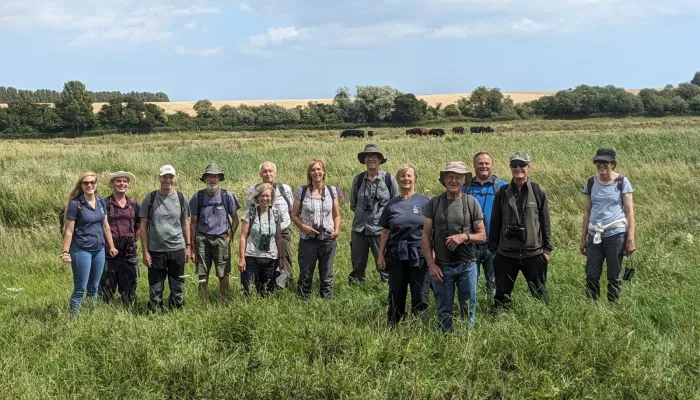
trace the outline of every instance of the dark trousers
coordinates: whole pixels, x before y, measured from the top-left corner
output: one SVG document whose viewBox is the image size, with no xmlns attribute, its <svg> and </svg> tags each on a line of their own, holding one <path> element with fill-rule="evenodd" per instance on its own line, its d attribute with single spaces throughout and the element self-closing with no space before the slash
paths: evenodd
<svg viewBox="0 0 700 400">
<path fill-rule="evenodd" d="M 493 254 L 488 249 L 487 244 L 476 245 L 476 250 L 475 255 L 477 267 L 481 266 L 483 270 L 487 294 L 492 297 L 495 296 L 496 287 L 493 260 Z M 480 269 L 476 272 L 479 273 Z"/>
<path fill-rule="evenodd" d="M 277 269 L 278 259 L 271 259 L 245 256 L 246 266 L 245 271 L 241 273 L 241 281 L 244 293 L 246 297 L 250 295 L 250 286 L 253 284 L 257 292 L 262 298 L 275 291 L 275 270 Z"/>
<path fill-rule="evenodd" d="M 306 240 L 300 239 L 298 249 L 298 261 L 300 270 L 300 274 L 297 286 L 297 294 L 302 298 L 308 298 L 312 287 L 314 270 L 318 261 L 319 278 L 320 282 L 320 296 L 324 299 L 331 299 L 333 294 L 333 278 L 334 262 L 337 246 L 337 240 L 322 240 L 310 239 Z"/>
<path fill-rule="evenodd" d="M 376 235 L 369 236 L 358 232 L 353 231 L 351 235 L 351 258 L 353 270 L 350 274 L 349 279 L 350 283 L 365 283 L 366 271 L 368 260 L 370 250 L 374 258 L 376 268 L 376 261 L 378 256 L 380 236 Z M 387 272 L 377 269 L 382 282 L 388 282 L 388 277 Z"/>
<path fill-rule="evenodd" d="M 603 237 L 601 243 L 597 244 L 593 244 L 593 235 L 588 235 L 588 241 L 586 267 L 586 293 L 588 297 L 597 300 L 600 294 L 600 278 L 602 274 L 603 262 L 607 264 L 607 296 L 609 301 L 615 301 L 619 300 L 622 289 L 622 283 L 620 277 L 622 262 L 624 254 L 626 239 L 626 233 L 623 232 L 609 237 Z"/>
<path fill-rule="evenodd" d="M 511 294 L 513 290 L 518 273 L 522 272 L 526 280 L 531 293 L 535 297 L 541 300 L 548 306 L 550 300 L 546 285 L 548 262 L 543 254 L 523 259 L 510 258 L 497 254 L 494 257 L 494 267 L 496 283 L 495 309 L 512 307 L 511 300 Z"/>
<path fill-rule="evenodd" d="M 282 234 L 284 253 L 282 260 L 280 275 L 275 280 L 278 287 L 285 288 L 287 284 L 294 281 L 293 272 L 292 261 L 292 257 L 291 234 L 289 228 L 288 229 L 282 230 Z"/>
<path fill-rule="evenodd" d="M 152 264 L 148 271 L 149 288 L 149 308 L 152 312 L 163 308 L 163 296 L 165 281 L 167 277 L 170 288 L 169 306 L 180 309 L 184 304 L 184 298 L 183 293 L 185 281 L 184 277 L 185 257 L 185 249 L 168 252 L 151 252 Z"/>
<path fill-rule="evenodd" d="M 101 299 L 106 302 L 112 302 L 115 291 L 118 289 L 122 301 L 126 304 L 130 305 L 135 303 L 137 284 L 139 273 L 138 259 L 135 256 L 130 258 L 106 258 L 106 265 L 101 278 L 99 292 Z"/>
<path fill-rule="evenodd" d="M 388 313 L 387 315 L 389 325 L 394 325 L 402 320 L 406 318 L 406 301 L 409 287 L 411 295 L 411 313 L 416 316 L 426 311 L 428 307 L 428 296 L 430 284 L 427 273 L 427 265 L 424 259 L 421 259 L 420 265 L 416 267 L 409 266 L 409 261 L 402 261 L 396 258 L 390 256 L 386 258 L 388 271 L 389 297 Z"/>
</svg>

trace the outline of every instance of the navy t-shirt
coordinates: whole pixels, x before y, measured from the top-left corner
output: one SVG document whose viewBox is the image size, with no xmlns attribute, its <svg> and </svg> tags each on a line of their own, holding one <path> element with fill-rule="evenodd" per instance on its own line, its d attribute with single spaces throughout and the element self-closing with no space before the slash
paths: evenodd
<svg viewBox="0 0 700 400">
<path fill-rule="evenodd" d="M 414 194 L 411 198 L 405 199 L 399 196 L 390 200 L 385 207 L 379 219 L 379 225 L 383 228 L 389 229 L 390 232 L 387 244 L 387 255 L 400 259 L 399 248 L 399 242 L 406 241 L 409 248 L 420 249 L 424 222 L 423 209 L 430 200 L 430 197 L 420 194 Z"/>
<path fill-rule="evenodd" d="M 106 205 L 104 199 L 96 195 L 96 206 L 94 209 L 88 204 L 83 195 L 76 199 L 71 201 L 66 212 L 66 220 L 76 221 L 75 223 L 71 245 L 71 249 L 78 249 L 88 251 L 98 251 L 104 248 L 105 244 L 104 235 L 104 223 L 106 212 Z"/>
</svg>

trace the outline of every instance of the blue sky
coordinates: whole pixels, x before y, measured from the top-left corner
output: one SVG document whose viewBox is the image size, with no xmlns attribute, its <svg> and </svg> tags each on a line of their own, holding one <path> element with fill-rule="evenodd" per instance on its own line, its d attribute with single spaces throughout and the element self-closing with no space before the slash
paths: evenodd
<svg viewBox="0 0 700 400">
<path fill-rule="evenodd" d="M 700 66 L 700 0 L 361 0 L 350 2 L 309 0 L 0 0 L 0 85 L 26 89 L 48 88 L 60 90 L 65 80 L 81 79 L 90 90 L 161 91 L 168 93 L 172 101 L 260 99 L 331 98 L 339 86 L 390 85 L 405 92 L 424 94 L 471 92 L 478 84 L 510 91 L 545 91 L 565 89 L 579 84 L 602 85 L 611 84 L 628 88 L 658 87 L 689 81 Z"/>
</svg>

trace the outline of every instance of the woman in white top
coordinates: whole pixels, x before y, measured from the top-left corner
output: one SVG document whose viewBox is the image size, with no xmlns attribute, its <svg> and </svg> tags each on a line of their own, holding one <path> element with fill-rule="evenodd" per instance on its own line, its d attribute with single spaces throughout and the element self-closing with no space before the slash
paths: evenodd
<svg viewBox="0 0 700 400">
<path fill-rule="evenodd" d="M 258 293 L 263 297 L 275 290 L 275 274 L 280 268 L 280 260 L 284 255 L 281 228 L 281 219 L 279 215 L 270 205 L 274 203 L 275 191 L 270 183 L 261 183 L 256 186 L 253 193 L 252 200 L 242 218 L 238 267 L 241 273 L 241 281 L 245 295 L 248 296 L 250 292 L 250 285 L 254 284 Z"/>
<path fill-rule="evenodd" d="M 599 298 L 603 260 L 607 265 L 607 295 L 609 301 L 614 302 L 619 299 L 622 287 L 620 277 L 623 255 L 630 255 L 636 250 L 635 239 L 635 220 L 633 204 L 633 189 L 628 179 L 614 171 L 617 165 L 615 150 L 600 148 L 593 159 L 598 173 L 589 179 L 583 191 L 586 196 L 586 203 L 582 227 L 580 252 L 587 257 L 586 266 L 586 295 L 595 300 Z"/>
</svg>

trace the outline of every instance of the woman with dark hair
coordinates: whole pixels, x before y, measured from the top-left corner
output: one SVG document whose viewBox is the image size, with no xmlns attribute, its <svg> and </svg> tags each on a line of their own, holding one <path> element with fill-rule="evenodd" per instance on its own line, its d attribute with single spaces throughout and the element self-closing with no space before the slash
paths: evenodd
<svg viewBox="0 0 700 400">
<path fill-rule="evenodd" d="M 110 256 L 114 257 L 119 253 L 114 245 L 107 217 L 105 200 L 97 194 L 97 176 L 90 171 L 82 174 L 71 192 L 65 209 L 64 224 L 64 240 L 61 260 L 65 263 L 71 263 L 74 281 L 74 289 L 70 299 L 70 308 L 71 318 L 77 318 L 86 290 L 88 298 L 93 301 L 97 300 L 99 285 L 105 262 L 105 242 L 108 248 Z"/>
<path fill-rule="evenodd" d="M 314 270 L 318 261 L 321 297 L 328 300 L 333 296 L 333 264 L 337 246 L 336 239 L 340 232 L 340 217 L 338 193 L 336 188 L 325 184 L 326 172 L 325 164 L 322 160 L 314 158 L 309 161 L 307 167 L 307 185 L 296 188 L 291 219 L 300 230 L 300 237 L 298 249 L 298 261 L 300 269 L 300 275 L 297 287 L 297 293 L 302 298 L 308 298 L 311 291 Z"/>
<path fill-rule="evenodd" d="M 600 148 L 593 159 L 598 173 L 589 179 L 583 191 L 586 196 L 586 204 L 583 218 L 580 251 L 586 258 L 586 295 L 595 300 L 599 298 L 603 260 L 607 265 L 607 297 L 612 303 L 620 299 L 622 287 L 620 277 L 623 255 L 630 255 L 636 250 L 635 239 L 635 220 L 633 202 L 633 189 L 628 179 L 615 171 L 617 165 L 615 150 Z"/>
</svg>

